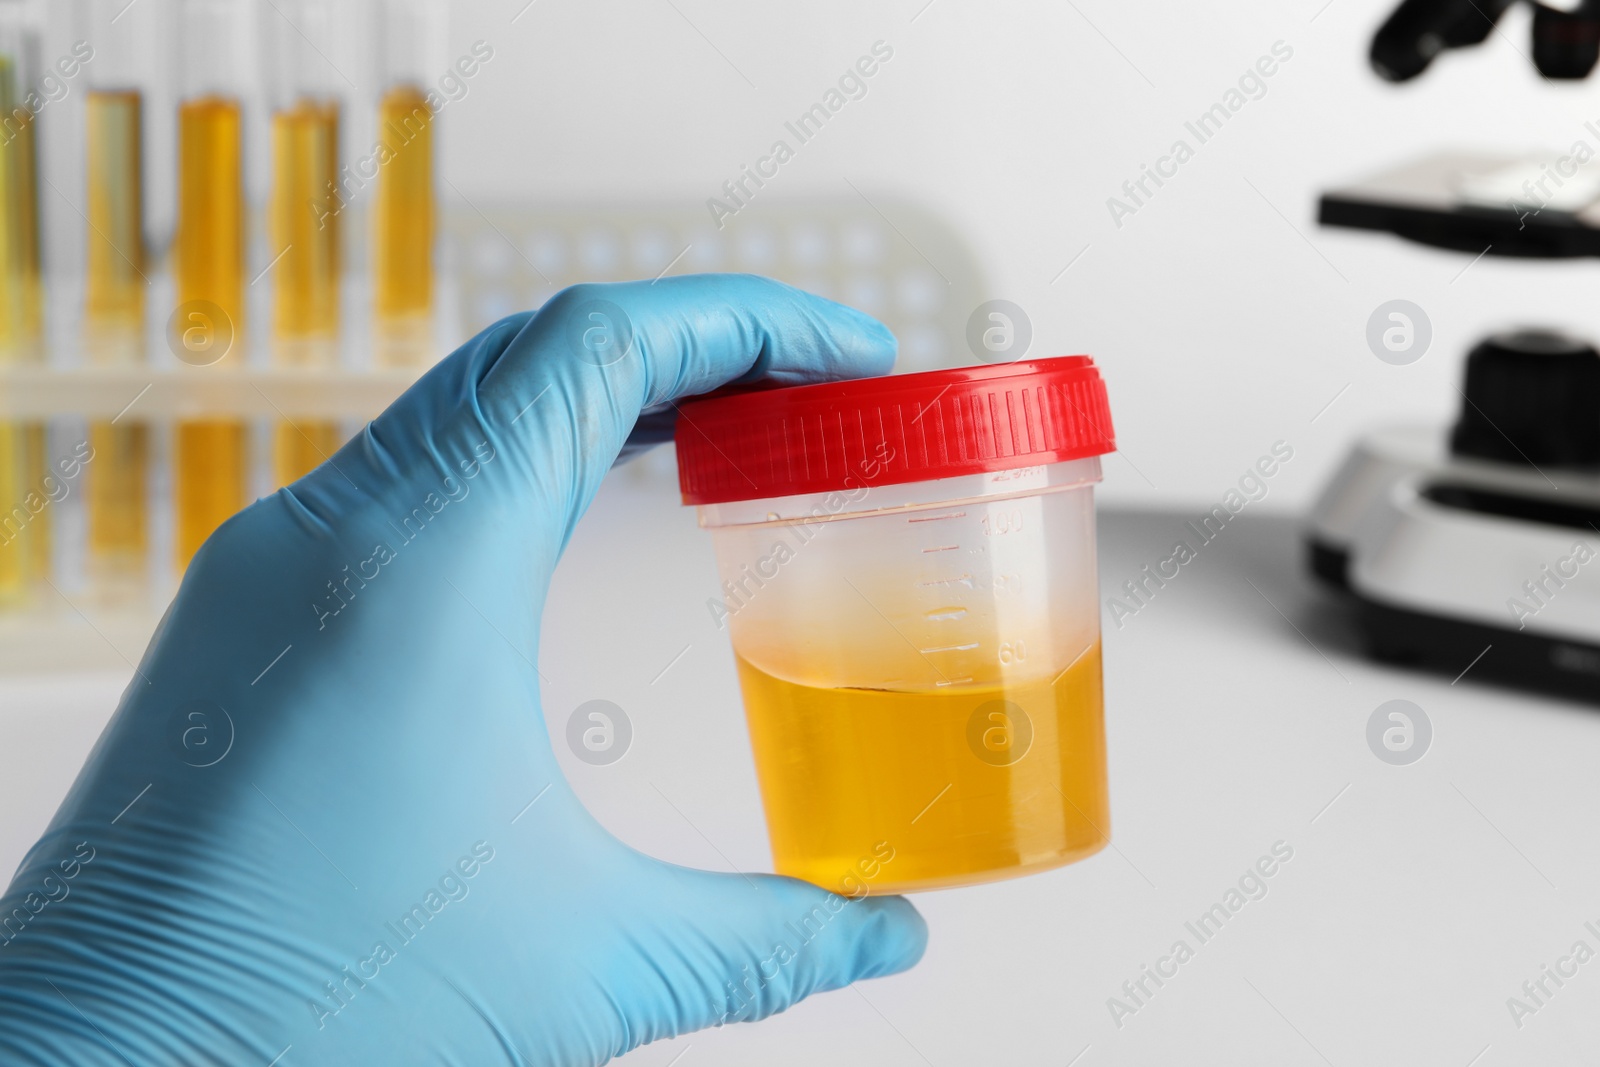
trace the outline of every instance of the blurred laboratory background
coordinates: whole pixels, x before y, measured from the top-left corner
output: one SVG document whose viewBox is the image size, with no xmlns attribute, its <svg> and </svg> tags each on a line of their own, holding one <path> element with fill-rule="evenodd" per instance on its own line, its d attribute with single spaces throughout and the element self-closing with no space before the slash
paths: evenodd
<svg viewBox="0 0 1600 1067">
<path fill-rule="evenodd" d="M 936 935 L 927 963 L 912 975 L 800 1008 L 783 1020 L 641 1050 L 640 1067 L 746 1062 L 1098 1064 L 1120 1062 L 1551 1062 L 1594 1046 L 1584 1015 L 1507 1023 L 1504 999 L 1583 931 L 1583 888 L 1600 880 L 1569 814 L 1600 808 L 1592 711 L 1364 663 L 1303 569 L 1303 519 L 1360 434 L 1390 422 L 1445 429 L 1460 414 L 1466 353 L 1488 333 L 1528 325 L 1600 338 L 1600 261 L 1476 255 L 1318 223 L 1322 195 L 1428 153 L 1456 149 L 1520 159 L 1600 147 L 1600 94 L 1590 80 L 1545 79 L 1529 60 L 1531 9 L 1513 6 L 1479 47 L 1450 52 L 1403 85 L 1376 77 L 1367 52 L 1393 0 L 1242 0 L 1229 4 L 914 0 L 757 5 L 695 0 L 0 0 L 0 274 L 0 547 L 0 806 L 17 813 L 0 836 L 0 868 L 19 859 L 63 795 L 199 543 L 229 514 L 316 466 L 438 358 L 498 317 L 538 306 L 565 284 L 727 270 L 767 273 L 878 315 L 900 336 L 899 372 L 977 362 L 995 307 L 1031 356 L 1092 353 L 1108 383 L 1120 450 L 1105 458 L 1101 577 L 1106 604 L 1271 455 L 1292 457 L 1252 484 L 1236 533 L 1129 618 L 1106 614 L 1107 716 L 1119 850 L 1038 879 L 923 898 Z M 635 716 L 636 749 L 613 769 L 563 763 L 600 820 L 641 850 L 698 866 L 765 870 L 769 862 L 726 641 L 704 616 L 715 568 L 677 489 L 670 446 L 613 473 L 558 577 L 544 629 L 552 723 L 589 698 L 615 699 Z M 1194 965 L 1214 971 L 1119 1022 L 1107 1002 L 1277 839 L 1299 850 L 1234 940 Z M 1430 709 L 1437 753 L 1414 769 L 1389 767 L 1363 737 L 1370 712 L 1402 696 Z M 1368 340 L 1373 314 L 1398 299 L 1422 312 L 1428 338 L 1414 359 L 1384 359 Z"/>
<path fill-rule="evenodd" d="M 1259 508 L 1303 507 L 1338 460 L 1337 443 L 1376 419 L 1447 419 L 1464 349 L 1486 330 L 1527 321 L 1584 331 L 1593 261 L 1465 264 L 1457 255 L 1315 227 L 1318 192 L 1430 146 L 1465 144 L 1521 150 L 1572 143 L 1600 113 L 1584 81 L 1546 82 L 1525 59 L 1527 11 L 1514 8 L 1486 47 L 1451 54 L 1424 78 L 1398 89 L 1375 78 L 1364 57 L 1383 8 L 1372 4 L 1241 5 L 1149 15 L 1129 8 L 819 4 L 758 15 L 713 6 L 327 0 L 4 0 L 4 91 L 15 104 L 3 139 L 6 371 L 0 497 L 50 500 L 0 553 L 0 601 L 73 617 L 57 593 L 133 610 L 106 623 L 133 637 L 205 535 L 236 508 L 309 470 L 439 355 L 500 316 L 538 305 L 565 283 L 741 269 L 778 276 L 882 316 L 902 337 L 901 371 L 971 362 L 968 319 L 994 299 L 1021 310 L 1030 355 L 1090 352 L 1101 362 L 1116 397 L 1120 446 L 1102 496 L 1107 503 L 1208 505 L 1275 439 L 1291 440 L 1299 455 Z M 1399 296 L 1424 306 L 1432 322 L 1432 357 L 1402 369 L 1374 361 L 1361 338 L 1372 309 Z M 96 456 L 72 485 L 31 485 L 85 441 Z M 50 657 L 53 640 L 11 644 L 16 658 Z"/>
</svg>

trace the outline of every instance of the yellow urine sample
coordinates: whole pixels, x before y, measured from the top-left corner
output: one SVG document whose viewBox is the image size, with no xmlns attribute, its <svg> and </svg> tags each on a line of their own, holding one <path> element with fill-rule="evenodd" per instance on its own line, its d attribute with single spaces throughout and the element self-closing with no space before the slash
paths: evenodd
<svg viewBox="0 0 1600 1067">
<path fill-rule="evenodd" d="M 47 436 L 45 427 L 38 423 L 2 422 L 0 426 L 0 499 L 0 604 L 16 602 L 25 598 L 34 585 L 49 577 L 51 562 L 50 514 L 43 479 L 47 469 Z"/>
<path fill-rule="evenodd" d="M 328 363 L 328 343 L 339 334 L 339 203 L 334 197 L 339 167 L 339 105 L 307 99 L 272 116 L 272 245 L 280 258 L 271 273 L 275 299 L 271 325 L 281 363 Z M 303 421 L 278 423 L 271 453 L 279 485 L 287 485 L 311 470 L 338 446 L 339 426 L 332 421 Z"/>
<path fill-rule="evenodd" d="M 23 431 L 17 423 L 0 422 L 0 510 L 0 565 L 0 605 L 14 604 L 24 599 L 29 589 L 31 540 L 27 534 L 31 519 L 24 502 L 26 481 L 25 477 Z"/>
<path fill-rule="evenodd" d="M 23 496 L 19 499 L 25 501 L 31 496 L 37 501 L 45 501 L 43 478 L 49 471 L 48 438 L 46 425 L 40 423 L 25 423 L 22 428 Z M 41 505 L 39 512 L 31 516 L 25 535 L 29 542 L 26 573 L 30 580 L 41 581 L 48 578 L 52 567 L 51 511 L 47 505 Z"/>
<path fill-rule="evenodd" d="M 1106 779 L 1100 649 L 1098 643 L 1060 674 L 1016 682 L 998 680 L 914 691 L 864 688 L 820 688 L 775 677 L 740 656 L 738 668 L 776 870 L 849 896 L 922 890 L 1001 879 L 1070 863 L 1100 850 L 1109 840 L 1109 805 Z"/>
<path fill-rule="evenodd" d="M 389 150 L 382 156 L 373 203 L 373 276 L 375 312 L 381 321 L 425 317 L 432 309 L 434 218 L 433 147 L 432 114 L 421 88 L 404 85 L 391 88 L 380 100 L 378 138 Z"/>
<path fill-rule="evenodd" d="M 105 365 L 140 359 L 146 290 L 142 174 L 142 98 L 137 90 L 91 90 L 86 99 L 87 240 L 85 310 L 90 360 Z M 149 434 L 146 425 L 91 422 L 89 435 L 95 461 L 86 476 L 89 566 L 100 577 L 136 576 L 144 570 L 147 547 L 147 473 Z"/>
<path fill-rule="evenodd" d="M 241 160 L 241 116 L 238 101 L 223 97 L 200 97 L 179 105 L 178 211 L 174 252 L 176 293 L 179 304 L 202 299 L 218 306 L 230 321 L 236 348 L 244 335 L 243 299 L 245 238 Z M 244 506 L 247 474 L 245 426 L 236 420 L 196 420 L 177 423 L 174 443 L 177 564 L 183 569 L 208 535 Z"/>
<path fill-rule="evenodd" d="M 243 211 L 241 117 L 239 102 L 224 97 L 203 97 L 184 102 L 179 108 L 179 141 L 178 210 L 175 243 L 176 286 L 178 303 L 201 299 L 217 304 L 233 321 L 235 336 L 239 336 L 243 307 L 245 234 Z"/>
<path fill-rule="evenodd" d="M 336 104 L 307 99 L 275 114 L 272 119 L 273 181 L 270 220 L 274 255 L 279 257 L 273 269 L 275 335 L 281 337 L 336 336 L 339 317 L 339 229 L 330 185 L 336 181 L 340 113 Z"/>
<path fill-rule="evenodd" d="M 94 461 L 86 473 L 86 499 L 88 507 L 88 545 L 92 568 L 101 575 L 136 574 L 144 569 L 148 542 L 146 511 L 149 431 L 145 425 L 134 423 L 119 425 L 108 422 L 95 422 L 90 425 L 89 439 Z"/>
<path fill-rule="evenodd" d="M 88 235 L 85 312 L 90 327 L 94 332 L 139 331 L 143 322 L 145 294 L 141 138 L 141 97 L 138 91 L 93 90 L 86 98 L 87 156 L 87 207 Z"/>
<path fill-rule="evenodd" d="M 274 335 L 280 362 L 328 362 L 329 342 L 339 330 L 340 275 L 339 204 L 336 199 L 339 128 L 339 111 L 336 103 L 306 99 L 272 116 L 274 184 L 269 215 L 275 253 L 281 256 L 273 270 L 274 298 Z M 278 484 L 289 484 L 314 468 L 337 446 L 338 428 L 332 421 L 282 422 L 275 429 L 274 464 Z"/>
<path fill-rule="evenodd" d="M 20 97 L 15 61 L 9 56 L 0 56 L 0 345 L 13 346 L 27 344 L 39 335 L 42 325 L 42 285 L 38 212 L 37 155 L 34 118 Z"/>
<path fill-rule="evenodd" d="M 36 361 L 40 355 L 36 345 L 42 326 L 42 288 L 37 189 L 37 161 L 34 119 L 20 97 L 15 59 L 0 54 L 0 362 Z M 32 472 L 44 473 L 46 427 L 37 423 L 0 422 L 0 509 L 0 560 L 0 601 L 24 597 L 31 582 L 49 573 L 49 523 L 46 511 L 32 512 L 25 504 L 29 491 L 39 489 Z"/>
<path fill-rule="evenodd" d="M 177 550 L 180 565 L 186 565 L 204 541 L 217 527 L 242 508 L 244 489 L 247 477 L 246 426 L 237 420 L 189 420 L 176 424 L 174 446 L 179 459 L 175 497 Z"/>
<path fill-rule="evenodd" d="M 333 454 L 342 444 L 336 423 L 321 421 L 302 421 L 297 423 L 281 421 L 275 429 L 274 450 L 274 468 L 279 485 L 287 485 L 309 473 Z"/>
</svg>

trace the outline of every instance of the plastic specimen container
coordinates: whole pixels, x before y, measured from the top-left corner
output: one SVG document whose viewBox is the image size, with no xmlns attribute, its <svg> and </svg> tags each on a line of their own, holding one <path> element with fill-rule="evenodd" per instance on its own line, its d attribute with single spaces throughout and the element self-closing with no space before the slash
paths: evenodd
<svg viewBox="0 0 1600 1067">
<path fill-rule="evenodd" d="M 731 635 L 776 870 L 852 896 L 973 884 L 1052 868 L 1089 856 L 1109 842 L 1093 495 L 1102 455 L 1115 447 L 1106 391 L 1092 358 L 1071 356 L 835 383 L 719 394 L 682 404 L 676 434 L 681 490 L 713 537 L 722 588 L 706 609 Z"/>
</svg>

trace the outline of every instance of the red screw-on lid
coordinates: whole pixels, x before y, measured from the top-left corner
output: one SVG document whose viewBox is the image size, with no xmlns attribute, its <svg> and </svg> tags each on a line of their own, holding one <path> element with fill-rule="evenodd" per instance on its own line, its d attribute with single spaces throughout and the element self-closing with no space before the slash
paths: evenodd
<svg viewBox="0 0 1600 1067">
<path fill-rule="evenodd" d="M 1116 448 L 1105 386 L 1091 356 L 1071 356 L 709 396 L 681 404 L 676 437 L 681 492 L 685 504 L 703 504 L 844 490 L 867 484 L 895 484 L 1025 467 L 1104 454 Z"/>
</svg>

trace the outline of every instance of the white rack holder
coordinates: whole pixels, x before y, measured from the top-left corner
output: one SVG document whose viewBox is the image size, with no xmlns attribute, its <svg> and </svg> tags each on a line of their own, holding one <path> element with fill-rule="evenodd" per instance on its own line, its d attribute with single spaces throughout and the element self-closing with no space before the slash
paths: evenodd
<svg viewBox="0 0 1600 1067">
<path fill-rule="evenodd" d="M 160 420 L 227 416 L 323 419 L 353 418 L 370 419 L 383 410 L 420 376 L 423 368 L 356 370 L 308 368 L 243 368 L 183 367 L 172 369 L 134 366 L 110 368 L 91 367 L 58 369 L 45 366 L 15 365 L 0 367 L 0 419 L 39 420 L 67 413 L 95 420 Z"/>
<path fill-rule="evenodd" d="M 936 215 L 892 195 L 856 193 L 841 196 L 753 202 L 719 229 L 700 203 L 450 203 L 441 212 L 436 357 L 506 314 L 538 307 L 564 285 L 730 270 L 768 275 L 872 313 L 892 329 L 902 342 L 897 371 L 924 370 L 970 362 L 965 332 L 978 303 L 993 296 L 965 239 Z M 379 368 L 363 325 L 364 291 L 347 286 L 347 335 L 340 340 L 340 366 L 309 368 L 263 366 L 257 362 L 199 367 L 179 363 L 167 350 L 160 320 L 149 323 L 148 364 L 90 366 L 69 335 L 57 340 L 44 364 L 0 364 L 0 420 L 70 423 L 69 436 L 82 432 L 89 421 L 143 422 L 158 428 L 187 418 L 239 418 L 265 431 L 275 419 L 360 422 L 377 416 L 428 368 Z M 131 672 L 143 654 L 176 581 L 159 536 L 152 530 L 152 563 L 146 583 L 131 595 L 110 595 L 77 566 L 59 566 L 26 607 L 0 609 L 0 674 L 95 669 Z M 58 557 L 82 559 L 82 493 L 76 493 L 56 514 Z M 64 309 L 53 319 L 74 328 L 75 296 L 64 290 L 52 295 Z M 249 321 L 263 324 L 271 275 L 267 274 Z M 631 463 L 633 477 L 671 477 L 666 466 Z M 152 485 L 170 494 L 167 476 L 153 470 Z M 264 337 L 246 338 L 248 353 L 263 352 Z M 166 285 L 151 306 L 171 301 Z"/>
</svg>

